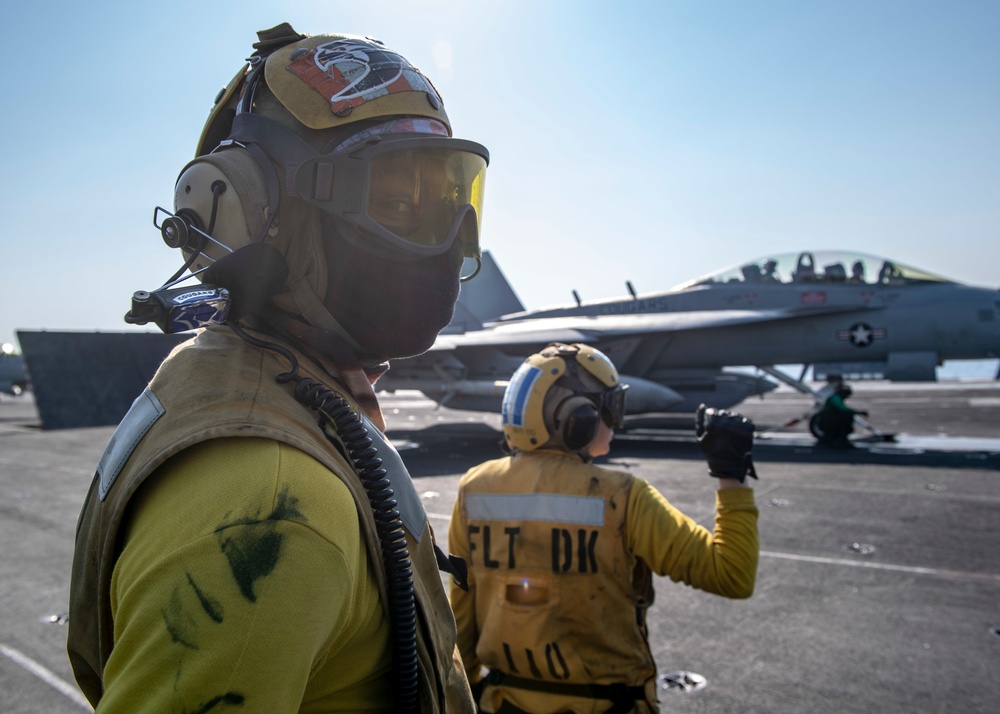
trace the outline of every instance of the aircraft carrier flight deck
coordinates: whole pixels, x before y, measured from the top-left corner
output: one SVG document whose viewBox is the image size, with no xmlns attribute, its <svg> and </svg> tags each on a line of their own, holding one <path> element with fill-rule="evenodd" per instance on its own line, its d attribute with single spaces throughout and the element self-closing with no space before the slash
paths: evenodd
<svg viewBox="0 0 1000 714">
<path fill-rule="evenodd" d="M 855 381 L 850 406 L 868 410 L 875 432 L 855 431 L 854 449 L 819 448 L 802 419 L 810 399 L 784 388 L 735 408 L 754 420 L 759 433 L 754 453 L 760 480 L 753 484 L 760 509 L 761 556 L 756 592 L 750 600 L 732 602 L 657 577 L 655 603 L 648 612 L 650 640 L 659 670 L 661 709 L 666 712 L 732 713 L 996 712 L 1000 698 L 1000 410 L 1000 383 L 993 381 L 904 385 Z M 11 714 L 56 714 L 91 710 L 74 684 L 65 649 L 69 573 L 76 520 L 96 463 L 114 427 L 42 430 L 29 395 L 0 397 L 0 690 L 0 709 Z M 439 408 L 416 392 L 381 395 L 389 435 L 409 467 L 439 542 L 444 543 L 459 476 L 476 463 L 499 456 L 499 416 Z M 711 528 L 715 493 L 694 440 L 689 417 L 633 419 L 601 463 L 645 477 L 684 512 Z"/>
</svg>

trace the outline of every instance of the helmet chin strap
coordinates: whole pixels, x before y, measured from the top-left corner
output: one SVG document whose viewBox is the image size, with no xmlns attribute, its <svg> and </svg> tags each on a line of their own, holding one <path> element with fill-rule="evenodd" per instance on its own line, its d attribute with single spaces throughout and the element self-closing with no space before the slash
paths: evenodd
<svg viewBox="0 0 1000 714">
<path fill-rule="evenodd" d="M 474 258 L 476 261 L 476 267 L 472 273 L 466 276 L 460 277 L 460 282 L 467 282 L 471 280 L 478 275 L 480 271 L 482 266 L 482 262 L 480 256 L 476 255 Z"/>
</svg>

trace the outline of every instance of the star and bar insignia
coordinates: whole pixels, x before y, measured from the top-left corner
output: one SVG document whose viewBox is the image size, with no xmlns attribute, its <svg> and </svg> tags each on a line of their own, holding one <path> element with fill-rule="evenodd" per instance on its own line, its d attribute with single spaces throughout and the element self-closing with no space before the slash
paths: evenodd
<svg viewBox="0 0 1000 714">
<path fill-rule="evenodd" d="M 877 339 L 884 339 L 887 331 L 883 328 L 874 328 L 865 323 L 856 323 L 849 328 L 850 329 L 837 331 L 837 340 L 847 340 L 857 347 L 866 347 L 870 345 Z"/>
</svg>

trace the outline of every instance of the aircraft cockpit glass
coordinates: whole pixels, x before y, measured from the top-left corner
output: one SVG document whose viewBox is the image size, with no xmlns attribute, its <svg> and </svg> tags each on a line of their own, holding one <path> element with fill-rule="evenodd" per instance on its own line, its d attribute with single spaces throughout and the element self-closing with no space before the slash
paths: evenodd
<svg viewBox="0 0 1000 714">
<path fill-rule="evenodd" d="M 700 286 L 741 283 L 765 284 L 832 284 L 851 285 L 864 284 L 876 286 L 900 286 L 931 283 L 952 283 L 949 279 L 879 257 L 861 253 L 838 251 L 806 251 L 765 257 L 689 281 L 672 289 L 681 290 Z"/>
</svg>

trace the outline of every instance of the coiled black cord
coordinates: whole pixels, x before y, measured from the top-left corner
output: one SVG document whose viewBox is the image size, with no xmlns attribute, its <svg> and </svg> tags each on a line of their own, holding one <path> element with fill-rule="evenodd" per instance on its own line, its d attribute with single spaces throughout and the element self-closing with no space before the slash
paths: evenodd
<svg viewBox="0 0 1000 714">
<path fill-rule="evenodd" d="M 365 426 L 346 400 L 312 379 L 296 376 L 295 399 L 320 413 L 320 428 L 325 420 L 334 429 L 343 444 L 365 490 L 372 508 L 383 557 L 387 586 L 389 619 L 392 632 L 392 656 L 396 679 L 396 712 L 418 712 L 419 674 L 416 643 L 416 617 L 412 567 L 399 512 L 390 481 Z"/>
<path fill-rule="evenodd" d="M 298 375 L 298 364 L 293 354 L 279 345 L 253 338 L 233 323 L 226 323 L 244 340 L 256 346 L 277 352 L 290 361 L 291 370 L 276 377 L 279 383 L 295 381 L 294 394 L 297 401 L 319 413 L 319 425 L 327 439 L 337 446 L 334 436 L 324 427 L 331 427 L 347 451 L 347 455 L 365 490 L 373 513 L 382 554 L 387 585 L 387 607 L 392 635 L 391 650 L 395 681 L 396 712 L 419 712 L 419 674 L 416 629 L 416 611 L 412 567 L 397 502 L 381 458 L 361 419 L 346 400 L 315 380 Z"/>
</svg>

